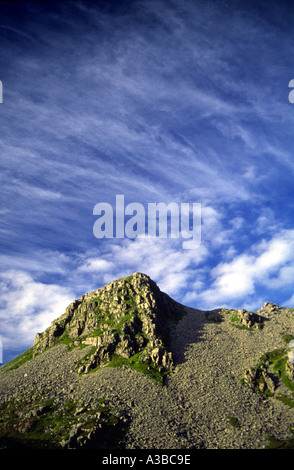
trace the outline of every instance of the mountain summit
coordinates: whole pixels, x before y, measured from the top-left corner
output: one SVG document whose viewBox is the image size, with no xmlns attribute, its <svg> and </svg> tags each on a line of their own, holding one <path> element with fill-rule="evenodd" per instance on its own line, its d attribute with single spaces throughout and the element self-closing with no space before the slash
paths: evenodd
<svg viewBox="0 0 294 470">
<path fill-rule="evenodd" d="M 111 361 L 124 361 L 130 365 L 140 362 L 142 367 L 152 368 L 159 374 L 170 371 L 172 367 L 172 355 L 167 349 L 170 325 L 178 319 L 183 311 L 183 307 L 172 299 L 166 294 L 161 292 L 157 285 L 146 274 L 135 273 L 127 277 L 117 280 L 72 302 L 61 317 L 51 323 L 50 327 L 42 333 L 36 335 L 32 352 L 34 356 L 57 344 L 63 343 L 70 347 L 81 347 L 90 346 L 91 350 L 80 363 L 79 373 L 87 373 L 96 368 Z"/>
<path fill-rule="evenodd" d="M 143 273 L 135 273 L 127 277 L 116 280 L 73 301 L 60 316 L 43 332 L 37 333 L 33 346 L 9 363 L 0 368 L 0 448 L 147 449 L 176 449 L 239 448 L 294 447 L 294 309 L 281 307 L 268 302 L 255 312 L 238 309 L 221 308 L 209 311 L 193 309 L 180 304 L 161 291 L 154 281 Z"/>
</svg>

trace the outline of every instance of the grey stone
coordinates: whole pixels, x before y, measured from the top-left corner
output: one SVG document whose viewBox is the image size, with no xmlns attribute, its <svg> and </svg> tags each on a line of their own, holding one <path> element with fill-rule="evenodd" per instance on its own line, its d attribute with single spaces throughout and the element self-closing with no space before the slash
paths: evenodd
<svg viewBox="0 0 294 470">
<path fill-rule="evenodd" d="M 294 381 L 294 363 L 289 361 L 287 361 L 286 366 L 286 372 L 288 376 L 291 381 Z"/>
</svg>

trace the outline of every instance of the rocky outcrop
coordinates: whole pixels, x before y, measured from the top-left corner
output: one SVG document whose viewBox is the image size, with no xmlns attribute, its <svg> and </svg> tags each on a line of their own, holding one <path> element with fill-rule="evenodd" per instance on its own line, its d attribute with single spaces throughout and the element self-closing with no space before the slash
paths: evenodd
<svg viewBox="0 0 294 470">
<path fill-rule="evenodd" d="M 290 380 L 294 382 L 294 363 L 289 361 L 287 361 L 286 366 L 286 372 Z"/>
<path fill-rule="evenodd" d="M 289 342 L 288 347 L 288 360 L 286 364 L 286 372 L 288 376 L 291 381 L 294 381 L 294 341 L 293 339 Z"/>
<path fill-rule="evenodd" d="M 261 392 L 262 394 L 266 394 L 269 392 L 272 396 L 276 389 L 276 383 L 275 378 L 269 371 L 267 365 L 263 364 L 259 367 L 255 367 L 246 369 L 244 373 L 244 382 L 254 390 Z"/>
<path fill-rule="evenodd" d="M 242 309 L 237 311 L 238 320 L 240 321 L 241 325 L 243 325 L 248 328 L 252 328 L 254 326 L 259 327 L 261 326 L 263 322 L 263 318 L 259 315 L 256 313 L 247 311 L 244 309 Z"/>
<path fill-rule="evenodd" d="M 34 343 L 33 350 L 36 355 L 57 344 L 64 341 L 69 347 L 82 346 L 92 346 L 92 351 L 79 365 L 79 373 L 88 372 L 111 361 L 113 357 L 119 356 L 127 360 L 137 355 L 139 360 L 147 366 L 153 366 L 161 372 L 171 370 L 173 362 L 171 354 L 168 350 L 169 332 L 172 322 L 176 321 L 183 312 L 183 307 L 160 290 L 154 281 L 144 274 L 135 273 L 132 275 L 115 281 L 72 302 L 61 317 L 52 322 L 50 327 L 42 333 L 37 334 Z"/>
<path fill-rule="evenodd" d="M 280 308 L 277 304 L 270 302 L 265 302 L 263 306 L 257 311 L 258 314 L 262 314 L 264 316 L 268 318 L 274 315 L 279 313 L 281 310 L 281 306 Z"/>
<path fill-rule="evenodd" d="M 82 401 L 76 402 L 72 400 L 59 404 L 56 395 L 44 401 L 43 393 L 31 393 L 9 401 L 0 407 L 0 412 L 5 430 L 5 437 L 0 437 L 0 448 L 27 448 L 52 449 L 56 448 L 73 449 L 96 449 L 103 448 L 113 445 L 122 435 L 128 423 L 128 417 L 126 412 L 121 412 L 115 409 L 104 400 L 89 400 L 85 397 Z M 39 433 L 43 437 L 35 443 L 31 436 Z"/>
<path fill-rule="evenodd" d="M 290 393 L 291 396 L 293 387 L 289 381 L 294 382 L 294 341 L 292 339 L 285 348 L 280 348 L 269 351 L 263 354 L 256 365 L 250 368 L 245 369 L 243 378 L 244 382 L 254 390 L 259 392 L 263 395 L 268 396 L 277 396 L 280 400 L 286 390 L 286 396 Z M 282 334 L 283 341 L 287 342 L 287 338 L 292 337 L 292 334 Z"/>
<path fill-rule="evenodd" d="M 59 318 L 54 321 L 47 330 L 36 336 L 35 345 L 0 369 L 0 449 L 10 448 L 139 449 L 258 449 L 267 448 L 268 436 L 281 446 L 293 446 L 294 400 L 293 389 L 294 309 L 267 304 L 256 312 L 223 308 L 207 311 L 183 307 L 170 299 L 145 275 L 136 273 L 131 276 L 111 283 L 74 301 Z M 171 368 L 173 372 L 164 380 Z M 178 322 L 185 311 L 185 318 Z M 173 369 L 173 357 L 176 365 Z"/>
</svg>

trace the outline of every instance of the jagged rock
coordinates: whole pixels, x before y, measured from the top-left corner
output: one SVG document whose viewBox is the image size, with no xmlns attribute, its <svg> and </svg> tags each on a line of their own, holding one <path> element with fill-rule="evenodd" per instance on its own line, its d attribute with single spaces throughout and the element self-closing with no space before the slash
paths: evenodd
<svg viewBox="0 0 294 470">
<path fill-rule="evenodd" d="M 263 305 L 264 310 L 265 308 L 273 311 L 277 311 L 281 308 L 276 304 L 271 302 L 265 302 L 264 307 Z"/>
<path fill-rule="evenodd" d="M 291 381 L 294 381 L 294 363 L 289 361 L 287 361 L 286 366 L 286 372 L 288 376 Z"/>
<path fill-rule="evenodd" d="M 186 307 L 187 317 L 178 325 L 174 324 L 183 315 L 183 308 L 163 293 L 147 276 L 137 273 L 83 296 L 72 304 L 42 333 L 37 335 L 34 346 L 24 355 L 0 369 L 0 449 L 15 444 L 46 447 L 122 449 L 147 448 L 197 449 L 204 448 L 264 448 L 266 436 L 274 434 L 277 439 L 288 438 L 289 425 L 294 425 L 290 379 L 293 383 L 293 366 L 289 364 L 284 368 L 287 354 L 293 351 L 289 342 L 294 330 L 293 308 L 279 310 L 279 318 L 266 312 L 276 308 L 270 305 L 256 313 L 268 320 L 261 332 L 255 328 L 257 317 L 250 312 L 233 309 L 216 309 L 212 313 Z M 240 424 L 240 429 L 227 428 L 226 421 L 234 417 Z M 250 366 L 243 378 L 252 390 L 240 383 L 240 372 Z M 163 379 L 168 371 L 174 371 L 162 387 Z M 250 327 L 251 331 L 239 327 L 242 321 Z M 173 357 L 172 350 L 178 366 L 173 370 Z M 240 328 L 233 331 L 232 323 Z M 122 368 L 109 368 L 108 364 Z M 281 342 L 288 342 L 287 348 Z M 159 380 L 161 385 L 150 378 Z"/>
<path fill-rule="evenodd" d="M 257 387 L 256 386 L 261 375 L 261 372 L 256 368 L 249 368 L 244 370 L 244 381 L 247 385 L 253 389 Z"/>
<path fill-rule="evenodd" d="M 135 349 L 135 344 L 131 337 L 127 335 L 123 335 L 120 339 L 120 341 L 117 346 L 116 349 L 116 354 L 128 359 L 135 354 L 136 348 Z"/>
<path fill-rule="evenodd" d="M 263 374 L 262 374 L 267 388 L 271 394 L 274 394 L 276 387 L 275 383 L 272 377 L 267 373 L 263 372 Z"/>
<path fill-rule="evenodd" d="M 294 349 L 291 349 L 288 353 L 288 359 L 290 363 L 294 363 Z"/>
<path fill-rule="evenodd" d="M 260 313 L 264 316 L 266 317 L 270 317 L 273 315 L 277 314 L 281 311 L 281 307 L 280 307 L 274 303 L 270 302 L 265 302 L 264 305 L 257 311 Z"/>
<path fill-rule="evenodd" d="M 169 322 L 175 318 L 181 310 L 181 306 L 160 290 L 154 281 L 144 274 L 140 273 L 135 273 L 131 276 L 114 281 L 92 293 L 88 293 L 70 304 L 63 315 L 51 323 L 50 327 L 42 333 L 36 335 L 33 354 L 35 355 L 60 342 L 65 341 L 71 345 L 88 345 L 96 348 L 94 353 L 79 368 L 79 372 L 88 372 L 111 360 L 113 354 L 129 359 L 139 352 L 143 352 L 144 361 L 153 363 L 155 367 L 160 367 L 165 370 L 170 370 L 172 366 L 172 357 L 166 349 L 169 335 Z"/>
<path fill-rule="evenodd" d="M 268 368 L 264 363 L 258 367 L 254 367 L 247 369 L 245 369 L 243 378 L 245 383 L 253 389 L 259 389 L 260 392 L 263 393 L 267 390 L 272 394 L 274 394 L 276 387 L 276 385 L 270 373 L 269 374 Z"/>
<path fill-rule="evenodd" d="M 242 309 L 237 311 L 238 313 L 238 318 L 242 324 L 248 328 L 252 328 L 255 325 L 261 324 L 263 320 L 262 317 L 255 313 L 246 311 L 245 309 Z"/>
</svg>

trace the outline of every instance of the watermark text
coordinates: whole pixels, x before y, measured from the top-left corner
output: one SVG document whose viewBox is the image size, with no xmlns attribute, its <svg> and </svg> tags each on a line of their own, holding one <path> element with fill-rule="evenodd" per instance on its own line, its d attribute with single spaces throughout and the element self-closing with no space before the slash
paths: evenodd
<svg viewBox="0 0 294 470">
<path fill-rule="evenodd" d="M 182 203 L 180 204 L 172 202 L 168 204 L 160 203 L 147 203 L 147 213 L 143 204 L 135 202 L 130 203 L 125 206 L 124 195 L 116 195 L 115 211 L 109 203 L 104 202 L 95 204 L 92 214 L 100 217 L 95 221 L 93 228 L 93 233 L 96 238 L 126 238 L 133 239 L 137 237 L 160 238 L 183 238 L 182 249 L 191 249 L 199 247 L 201 242 L 201 203 Z"/>
</svg>

